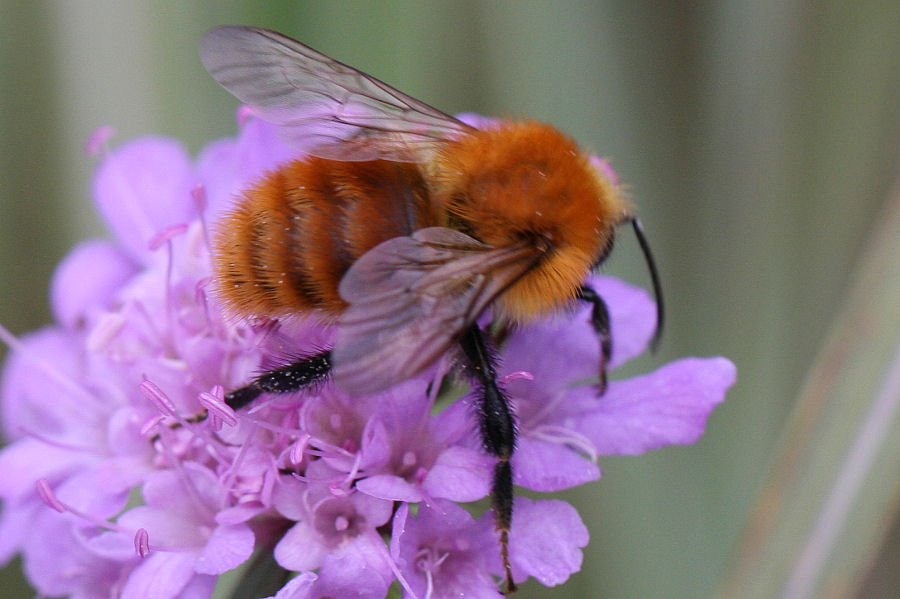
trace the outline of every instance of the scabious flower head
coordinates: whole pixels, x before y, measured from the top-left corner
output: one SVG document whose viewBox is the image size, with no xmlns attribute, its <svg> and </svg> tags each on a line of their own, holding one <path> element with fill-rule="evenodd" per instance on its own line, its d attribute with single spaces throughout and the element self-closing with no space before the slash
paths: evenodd
<svg viewBox="0 0 900 599">
<path fill-rule="evenodd" d="M 293 356 L 330 346 L 334 331 L 315 319 L 237 321 L 222 310 L 211 285 L 210 240 L 215 222 L 237 194 L 265 172 L 296 156 L 270 125 L 241 113 L 239 137 L 211 143 L 194 162 L 173 139 L 147 138 L 129 143 L 102 157 L 93 193 L 112 238 L 79 244 L 60 264 L 50 291 L 56 323 L 17 340 L 2 332 L 12 351 L 2 374 L 3 432 L 11 444 L 0 453 L 0 561 L 21 553 L 27 577 L 42 595 L 84 599 L 209 597 L 222 573 L 251 564 L 252 555 L 268 551 L 285 571 L 297 574 L 276 593 L 277 599 L 384 597 L 393 584 L 408 598 L 497 597 L 502 568 L 491 513 L 475 517 L 458 505 L 483 499 L 490 491 L 493 462 L 480 447 L 471 393 L 451 403 L 435 396 L 440 382 L 426 373 L 377 395 L 353 398 L 329 384 L 281 397 L 264 396 L 249 408 L 235 412 L 224 403 L 225 391 L 245 384 L 256 373 Z M 708 416 L 735 378 L 734 366 L 724 358 L 679 360 L 643 377 L 613 381 L 601 398 L 588 380 L 596 375 L 599 347 L 586 307 L 515 330 L 501 351 L 502 379 L 518 414 L 519 442 L 513 461 L 516 484 L 543 493 L 567 488 L 599 478 L 598 455 L 639 453 L 669 444 L 692 443 L 702 434 Z M 545 586 L 558 585 L 579 569 L 589 536 L 574 507 L 558 500 L 517 498 L 510 538 L 510 558 L 517 583 L 532 577 Z M 589 281 L 610 306 L 616 366 L 644 351 L 652 333 L 655 309 L 647 293 L 608 276 Z M 490 122 L 467 116 L 482 127 Z"/>
</svg>

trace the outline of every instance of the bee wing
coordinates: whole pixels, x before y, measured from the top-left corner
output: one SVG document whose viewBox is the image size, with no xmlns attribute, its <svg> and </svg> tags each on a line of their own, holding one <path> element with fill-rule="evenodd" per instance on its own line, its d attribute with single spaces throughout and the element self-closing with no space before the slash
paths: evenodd
<svg viewBox="0 0 900 599">
<path fill-rule="evenodd" d="M 432 227 L 417 231 L 411 236 L 394 238 L 377 246 L 362 256 L 347 272 L 341 282 L 339 292 L 349 306 L 339 319 L 333 357 L 335 382 L 345 390 L 356 393 L 369 393 L 381 390 L 413 376 L 442 356 L 450 347 L 464 328 L 473 323 L 494 298 L 531 268 L 540 257 L 540 250 L 529 244 L 498 248 L 487 246 L 460 232 L 448 228 Z"/>
<path fill-rule="evenodd" d="M 433 151 L 439 142 L 457 137 L 472 129 L 468 125 L 405 94 L 384 83 L 284 35 L 265 29 L 241 26 L 224 26 L 212 30 L 203 39 L 200 46 L 200 58 L 211 76 L 236 97 L 253 108 L 266 120 L 282 126 L 285 137 L 298 148 L 319 157 L 343 160 L 369 160 L 378 158 L 405 161 L 417 161 L 419 155 Z"/>
</svg>

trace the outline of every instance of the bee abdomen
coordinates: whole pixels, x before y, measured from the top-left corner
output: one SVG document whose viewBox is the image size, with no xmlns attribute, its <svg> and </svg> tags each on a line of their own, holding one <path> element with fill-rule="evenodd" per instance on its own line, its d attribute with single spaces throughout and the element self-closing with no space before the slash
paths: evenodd
<svg viewBox="0 0 900 599">
<path fill-rule="evenodd" d="M 312 286 L 292 266 L 291 227 L 292 211 L 284 199 L 286 182 L 283 173 L 275 172 L 268 176 L 255 187 L 247 191 L 239 203 L 220 224 L 214 248 L 214 266 L 220 295 L 232 309 L 242 315 L 273 315 L 288 311 L 289 306 L 300 307 L 314 305 Z"/>
<path fill-rule="evenodd" d="M 221 223 L 214 247 L 214 267 L 220 295 L 231 310 L 241 316 L 284 316 L 313 309 L 338 314 L 345 306 L 338 293 L 340 279 L 358 257 L 381 242 L 439 222 L 420 172 L 413 164 L 384 161 L 360 162 L 341 162 L 313 158 L 295 161 L 268 175 L 254 187 L 245 192 L 237 205 Z"/>
</svg>

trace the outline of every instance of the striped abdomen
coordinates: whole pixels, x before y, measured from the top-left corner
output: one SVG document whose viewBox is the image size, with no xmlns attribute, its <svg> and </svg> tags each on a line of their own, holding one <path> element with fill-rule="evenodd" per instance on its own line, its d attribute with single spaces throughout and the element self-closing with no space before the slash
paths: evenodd
<svg viewBox="0 0 900 599">
<path fill-rule="evenodd" d="M 390 238 L 407 235 L 419 228 L 440 224 L 441 218 L 431 203 L 427 187 L 415 164 L 386 161 L 346 162 L 309 158 L 295 161 L 268 175 L 254 187 L 245 192 L 235 209 L 223 219 L 214 243 L 214 268 L 220 295 L 231 309 L 239 315 L 283 316 L 312 309 L 321 309 L 334 315 L 346 307 L 337 292 L 341 278 L 354 261 L 371 248 Z"/>
</svg>

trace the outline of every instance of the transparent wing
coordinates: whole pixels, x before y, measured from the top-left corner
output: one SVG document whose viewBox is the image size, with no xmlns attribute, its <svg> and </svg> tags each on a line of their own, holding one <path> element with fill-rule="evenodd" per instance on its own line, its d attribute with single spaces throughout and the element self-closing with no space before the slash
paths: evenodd
<svg viewBox="0 0 900 599">
<path fill-rule="evenodd" d="M 321 157 L 343 160 L 368 160 L 378 158 L 415 162 L 421 154 L 433 151 L 440 141 L 455 138 L 471 130 L 468 125 L 409 96 L 380 81 L 279 33 L 264 29 L 240 26 L 225 26 L 209 31 L 200 44 L 200 58 L 211 76 L 236 97 L 253 108 L 266 120 L 282 126 L 285 137 L 298 148 Z"/>
<path fill-rule="evenodd" d="M 338 291 L 349 306 L 339 319 L 333 355 L 335 382 L 346 391 L 357 393 L 373 393 L 412 377 L 444 354 L 464 328 L 474 322 L 494 298 L 531 268 L 540 257 L 540 250 L 529 244 L 500 248 L 487 246 L 460 232 L 445 228 L 433 227 L 416 231 L 412 236 L 395 238 L 378 245 L 360 258 L 344 276 Z"/>
</svg>

